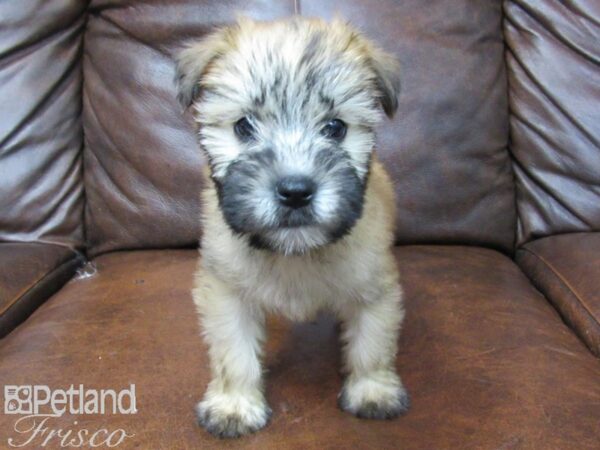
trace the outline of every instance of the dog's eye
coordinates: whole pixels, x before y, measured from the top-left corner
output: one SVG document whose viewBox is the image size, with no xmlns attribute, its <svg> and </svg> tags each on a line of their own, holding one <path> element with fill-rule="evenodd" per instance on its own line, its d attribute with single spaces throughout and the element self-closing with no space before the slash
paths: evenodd
<svg viewBox="0 0 600 450">
<path fill-rule="evenodd" d="M 243 141 L 247 141 L 252 139 L 254 132 L 254 128 L 250 122 L 245 116 L 237 121 L 234 125 L 234 131 L 238 138 Z"/>
<path fill-rule="evenodd" d="M 333 119 L 326 124 L 322 130 L 322 134 L 327 137 L 333 139 L 337 140 L 341 140 L 345 137 L 347 128 L 346 124 L 342 120 L 338 119 Z"/>
</svg>

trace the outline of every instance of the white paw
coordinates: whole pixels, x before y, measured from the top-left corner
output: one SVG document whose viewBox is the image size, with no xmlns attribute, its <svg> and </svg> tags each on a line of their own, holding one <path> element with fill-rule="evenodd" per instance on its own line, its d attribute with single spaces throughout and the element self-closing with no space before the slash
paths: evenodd
<svg viewBox="0 0 600 450">
<path fill-rule="evenodd" d="M 408 410 L 410 403 L 409 397 L 398 376 L 393 371 L 382 371 L 360 377 L 350 376 L 346 381 L 343 388 L 338 397 L 338 403 L 341 409 L 351 413 L 360 418 L 375 419 L 390 419 L 404 413 Z"/>
<path fill-rule="evenodd" d="M 254 432 L 264 427 L 267 423 L 271 414 L 271 410 L 260 393 L 245 395 L 241 394 L 207 393 L 202 401 L 197 404 L 196 411 L 199 424 L 212 434 L 221 438 L 233 438 Z"/>
</svg>

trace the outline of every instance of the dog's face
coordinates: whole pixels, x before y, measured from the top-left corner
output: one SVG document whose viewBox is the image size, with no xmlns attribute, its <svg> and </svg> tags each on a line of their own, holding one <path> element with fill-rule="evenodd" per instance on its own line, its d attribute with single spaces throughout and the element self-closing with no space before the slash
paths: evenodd
<svg viewBox="0 0 600 450">
<path fill-rule="evenodd" d="M 186 105 L 193 105 L 199 128 L 200 143 L 207 154 L 221 209 L 227 223 L 234 232 L 248 237 L 252 245 L 287 254 L 299 254 L 334 241 L 348 233 L 362 214 L 364 195 L 374 143 L 374 128 L 380 117 L 382 108 L 390 118 L 396 109 L 399 85 L 397 65 L 393 58 L 377 49 L 346 24 L 338 21 L 328 24 L 318 20 L 296 18 L 284 21 L 261 23 L 243 20 L 233 26 L 219 30 L 184 50 L 178 61 L 179 98 Z"/>
</svg>

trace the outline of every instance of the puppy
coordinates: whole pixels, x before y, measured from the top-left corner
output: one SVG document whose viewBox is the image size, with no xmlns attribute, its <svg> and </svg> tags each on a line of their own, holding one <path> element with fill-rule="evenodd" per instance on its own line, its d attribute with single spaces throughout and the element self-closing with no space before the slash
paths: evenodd
<svg viewBox="0 0 600 450">
<path fill-rule="evenodd" d="M 408 396 L 395 369 L 397 335 L 404 314 L 397 270 L 390 248 L 394 239 L 395 200 L 391 181 L 374 154 L 374 129 L 384 111 L 390 118 L 396 110 L 399 85 L 397 62 L 345 23 L 336 19 L 330 25 L 318 19 L 295 18 L 265 23 L 245 19 L 213 33 L 183 50 L 177 59 L 179 99 L 192 108 L 199 127 L 199 142 L 208 158 L 207 182 L 203 195 L 203 221 L 202 253 L 193 291 L 211 361 L 212 378 L 202 401 L 196 406 L 199 423 L 219 437 L 237 437 L 265 427 L 271 413 L 265 399 L 261 361 L 265 313 L 275 312 L 294 320 L 307 320 L 323 309 L 331 310 L 341 321 L 346 378 L 339 396 L 339 407 L 359 417 L 381 419 L 394 417 L 408 409 Z"/>
</svg>

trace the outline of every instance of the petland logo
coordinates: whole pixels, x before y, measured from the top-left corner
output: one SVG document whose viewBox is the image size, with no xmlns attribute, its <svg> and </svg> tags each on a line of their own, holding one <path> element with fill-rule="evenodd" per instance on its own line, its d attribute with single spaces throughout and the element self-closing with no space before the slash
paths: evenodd
<svg viewBox="0 0 600 450">
<path fill-rule="evenodd" d="M 125 440 L 134 436 L 121 429 L 110 430 L 106 428 L 91 430 L 84 428 L 77 429 L 78 421 L 73 421 L 74 428 L 57 428 L 52 426 L 52 419 L 59 418 L 66 414 L 75 416 L 105 414 L 120 414 L 125 415 L 137 413 L 136 405 L 135 384 L 131 384 L 129 388 L 117 392 L 112 389 L 86 389 L 82 384 L 76 387 L 72 385 L 67 389 L 51 389 L 45 385 L 4 385 L 4 414 L 23 416 L 15 421 L 13 429 L 20 436 L 8 438 L 8 444 L 12 447 L 23 447 L 31 445 L 37 447 L 55 446 L 66 447 L 116 447 Z"/>
</svg>

